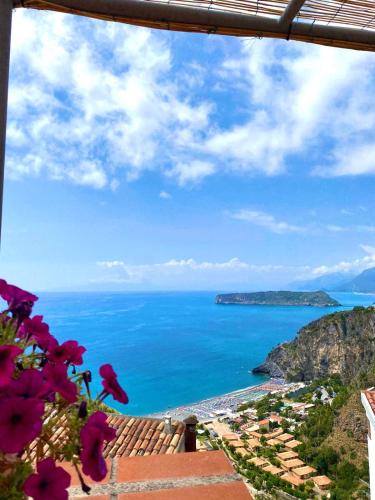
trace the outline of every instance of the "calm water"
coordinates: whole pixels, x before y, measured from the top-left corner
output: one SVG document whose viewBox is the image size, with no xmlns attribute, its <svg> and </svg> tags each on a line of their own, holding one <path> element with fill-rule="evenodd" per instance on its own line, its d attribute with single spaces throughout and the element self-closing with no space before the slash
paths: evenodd
<svg viewBox="0 0 375 500">
<path fill-rule="evenodd" d="M 97 372 L 100 365 L 110 361 L 130 396 L 129 406 L 118 405 L 108 398 L 109 404 L 127 413 L 142 415 L 193 402 L 262 382 L 265 377 L 249 374 L 248 370 L 261 363 L 270 349 L 278 343 L 292 339 L 300 327 L 325 314 L 359 305 L 371 305 L 375 300 L 375 296 L 337 293 L 331 295 L 346 307 L 331 308 L 253 306 L 232 306 L 214 305 L 214 292 L 175 293 L 41 293 L 35 312 L 43 314 L 53 333 L 60 341 L 76 339 L 87 348 L 85 363 L 93 372 L 95 389 L 100 390 L 100 378 Z"/>
</svg>

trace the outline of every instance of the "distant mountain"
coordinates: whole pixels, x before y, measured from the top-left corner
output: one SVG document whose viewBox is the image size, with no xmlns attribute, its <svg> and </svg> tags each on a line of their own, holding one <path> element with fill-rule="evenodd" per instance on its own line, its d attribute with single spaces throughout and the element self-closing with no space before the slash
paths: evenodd
<svg viewBox="0 0 375 500">
<path fill-rule="evenodd" d="M 289 286 L 290 289 L 300 291 L 313 291 L 320 290 L 329 291 L 338 290 L 338 288 L 347 283 L 355 277 L 355 274 L 342 272 L 333 273 L 324 275 L 310 280 L 303 280 L 292 282 Z"/>
<path fill-rule="evenodd" d="M 216 298 L 216 303 L 219 304 L 255 305 L 282 305 L 305 306 L 321 307 L 334 306 L 339 306 L 340 304 L 326 293 L 322 291 L 314 292 L 273 291 L 269 291 L 267 292 L 243 293 L 219 294 Z"/>
<path fill-rule="evenodd" d="M 360 274 L 354 278 L 336 287 L 334 291 L 347 291 L 354 292 L 371 293 L 375 293 L 375 267 L 373 267 L 364 271 Z"/>
</svg>

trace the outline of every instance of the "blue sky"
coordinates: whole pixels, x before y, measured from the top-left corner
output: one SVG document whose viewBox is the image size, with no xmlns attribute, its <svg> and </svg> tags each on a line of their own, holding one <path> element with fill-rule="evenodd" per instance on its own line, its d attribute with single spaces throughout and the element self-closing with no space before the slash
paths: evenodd
<svg viewBox="0 0 375 500">
<path fill-rule="evenodd" d="M 375 265 L 374 189 L 375 185 L 375 55 L 283 41 L 240 39 L 161 32 L 50 13 L 15 11 L 13 29 L 3 237 L 0 273 L 9 281 L 34 290 L 173 290 L 278 288 L 298 278 L 304 279 L 335 271 L 358 272 Z"/>
</svg>

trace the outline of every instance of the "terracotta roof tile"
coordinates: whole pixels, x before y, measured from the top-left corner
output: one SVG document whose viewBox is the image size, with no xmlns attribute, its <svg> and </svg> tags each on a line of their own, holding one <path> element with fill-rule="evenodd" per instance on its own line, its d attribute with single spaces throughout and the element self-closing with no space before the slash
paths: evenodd
<svg viewBox="0 0 375 500">
<path fill-rule="evenodd" d="M 184 440 L 185 424 L 181 422 L 172 420 L 169 433 L 164 432 L 165 426 L 165 422 L 160 419 L 127 416 L 114 414 L 109 414 L 107 420 L 110 426 L 116 428 L 116 439 L 105 445 L 103 452 L 104 458 L 112 458 L 122 456 L 153 455 L 166 453 L 171 454 L 179 452 L 183 445 Z M 52 428 L 50 438 L 51 442 L 60 446 L 70 442 L 70 428 L 68 419 L 64 416 L 58 419 Z M 30 455 L 33 460 L 36 458 L 37 447 L 37 443 L 35 440 L 30 446 Z M 56 416 L 56 412 L 53 410 L 45 415 L 45 421 L 50 421 Z M 43 448 L 44 455 L 48 455 L 48 447 L 46 444 Z"/>
</svg>

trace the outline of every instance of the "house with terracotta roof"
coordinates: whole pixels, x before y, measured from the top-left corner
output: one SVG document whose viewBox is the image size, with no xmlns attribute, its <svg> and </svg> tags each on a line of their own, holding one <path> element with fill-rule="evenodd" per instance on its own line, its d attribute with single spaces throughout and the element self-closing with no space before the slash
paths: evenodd
<svg viewBox="0 0 375 500">
<path fill-rule="evenodd" d="M 365 410 L 368 423 L 368 455 L 369 461 L 370 483 L 370 488 L 371 500 L 375 500 L 375 388 L 371 388 L 365 391 L 362 391 L 361 398 L 362 404 Z"/>
<path fill-rule="evenodd" d="M 314 482 L 314 483 L 317 490 L 321 490 L 325 491 L 325 490 L 329 489 L 330 486 L 332 482 L 327 476 L 323 475 L 321 476 L 315 476 L 310 479 Z"/>
<path fill-rule="evenodd" d="M 283 433 L 278 436 L 277 435 L 277 439 L 284 443 L 285 443 L 292 440 L 293 439 L 293 435 L 288 433 Z"/>
<path fill-rule="evenodd" d="M 290 473 L 286 473 L 281 476 L 280 477 L 280 478 L 289 483 L 294 487 L 298 487 L 299 485 L 304 484 L 304 480 L 301 479 Z"/>
<path fill-rule="evenodd" d="M 282 476 L 280 475 L 284 474 L 284 470 L 276 466 L 272 465 L 265 466 L 263 470 L 272 474 L 276 476 Z"/>
<path fill-rule="evenodd" d="M 79 478 L 70 464 L 62 464 L 72 476 L 72 482 L 69 492 L 69 500 L 81 500 L 89 498 L 91 500 L 198 500 L 202 499 L 217 500 L 253 500 L 242 478 L 234 470 L 229 460 L 222 450 L 203 453 L 181 453 L 126 457 L 107 460 L 109 471 L 106 478 L 100 483 L 89 482 L 92 489 L 89 497 L 81 491 Z"/>
<path fill-rule="evenodd" d="M 299 478 L 303 479 L 307 479 L 311 477 L 312 475 L 316 473 L 316 469 L 310 466 L 306 465 L 296 468 L 293 469 L 293 473 L 297 475 Z"/>
<path fill-rule="evenodd" d="M 280 440 L 276 439 L 272 439 L 274 438 L 267 440 L 267 445 L 270 446 L 275 446 L 279 444 L 283 444 L 282 443 Z"/>
<path fill-rule="evenodd" d="M 253 438 L 246 441 L 247 445 L 251 450 L 255 450 L 261 447 L 260 441 L 258 440 L 259 439 Z"/>
<path fill-rule="evenodd" d="M 302 442 L 294 439 L 285 443 L 285 447 L 292 449 L 294 449 L 300 445 L 302 444 Z"/>
<path fill-rule="evenodd" d="M 283 451 L 285 452 L 280 452 L 276 454 L 277 458 L 281 460 L 287 460 L 298 457 L 298 453 L 297 453 L 293 451 Z"/>
<path fill-rule="evenodd" d="M 281 466 L 286 469 L 288 470 L 292 470 L 296 468 L 304 466 L 305 464 L 303 461 L 297 458 L 296 458 L 294 459 L 293 459 L 285 461 L 280 461 Z"/>
<path fill-rule="evenodd" d="M 262 467 L 270 465 L 268 461 L 260 457 L 254 457 L 250 459 L 249 458 L 248 462 L 253 464 L 254 465 L 258 467 Z"/>
</svg>

